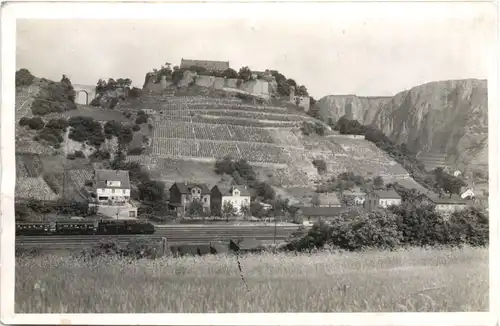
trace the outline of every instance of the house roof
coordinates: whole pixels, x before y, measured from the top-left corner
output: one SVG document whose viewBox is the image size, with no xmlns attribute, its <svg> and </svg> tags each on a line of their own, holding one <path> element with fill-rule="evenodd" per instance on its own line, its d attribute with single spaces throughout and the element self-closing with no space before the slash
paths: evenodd
<svg viewBox="0 0 500 326">
<path fill-rule="evenodd" d="M 445 196 L 441 198 L 435 196 L 429 197 L 435 204 L 442 204 L 440 205 L 447 204 L 451 204 L 449 205 L 458 204 L 467 204 L 467 201 L 463 199 L 456 195 L 452 195 L 451 198 L 449 196 Z"/>
<path fill-rule="evenodd" d="M 353 190 L 344 191 L 343 194 L 343 196 L 365 196 L 366 194 L 367 193 L 360 191 L 362 190 L 357 189 L 353 189 Z"/>
<path fill-rule="evenodd" d="M 113 186 L 112 188 L 123 189 L 129 189 L 130 185 L 129 172 L 125 170 L 107 170 L 104 169 L 100 170 L 95 170 L 95 174 L 96 186 L 98 188 L 108 188 L 106 181 L 120 181 L 120 187 Z"/>
<path fill-rule="evenodd" d="M 309 207 L 305 206 L 299 208 L 302 212 L 303 215 L 308 216 L 335 216 L 348 211 L 348 209 L 344 207 Z"/>
<path fill-rule="evenodd" d="M 193 66 L 206 68 L 208 70 L 224 71 L 228 69 L 229 69 L 229 62 L 227 61 L 219 61 L 201 60 L 181 59 L 181 63 L 180 67 L 181 69 L 183 68 L 187 69 Z"/>
<path fill-rule="evenodd" d="M 340 205 L 340 202 L 336 194 L 337 193 L 319 193 L 318 196 L 319 202 L 321 206 L 336 205 Z"/>
<path fill-rule="evenodd" d="M 388 190 L 376 190 L 372 192 L 377 195 L 379 198 L 384 199 L 398 199 L 402 198 L 400 196 L 395 190 L 392 189 Z"/>
<path fill-rule="evenodd" d="M 190 194 L 192 189 L 195 187 L 197 187 L 201 189 L 202 194 L 207 194 L 211 193 L 207 185 L 203 183 L 204 184 L 199 184 L 184 182 L 177 182 L 172 186 L 177 186 L 178 189 L 181 194 Z"/>
<path fill-rule="evenodd" d="M 223 196 L 232 196 L 232 190 L 235 188 L 239 190 L 240 192 L 240 196 L 249 196 L 251 195 L 249 191 L 246 186 L 236 185 L 229 187 L 221 187 L 216 185 L 214 188 L 217 187 Z"/>
</svg>

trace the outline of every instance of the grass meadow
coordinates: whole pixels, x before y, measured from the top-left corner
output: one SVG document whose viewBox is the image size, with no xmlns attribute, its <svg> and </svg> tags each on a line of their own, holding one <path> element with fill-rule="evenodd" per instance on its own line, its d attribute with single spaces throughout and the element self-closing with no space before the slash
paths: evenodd
<svg viewBox="0 0 500 326">
<path fill-rule="evenodd" d="M 240 260 L 248 290 L 242 282 L 235 255 L 213 255 L 198 257 L 165 257 L 160 259 L 132 261 L 118 258 L 101 258 L 87 262 L 80 259 L 47 254 L 42 256 L 16 258 L 16 278 L 15 307 L 16 313 L 149 313 L 264 312 L 377 312 L 436 311 L 440 312 L 459 311 L 487 311 L 489 287 L 488 274 L 488 249 L 463 248 L 446 250 L 414 248 L 395 252 L 337 253 L 323 252 L 313 254 L 267 253 L 241 256 Z"/>
</svg>

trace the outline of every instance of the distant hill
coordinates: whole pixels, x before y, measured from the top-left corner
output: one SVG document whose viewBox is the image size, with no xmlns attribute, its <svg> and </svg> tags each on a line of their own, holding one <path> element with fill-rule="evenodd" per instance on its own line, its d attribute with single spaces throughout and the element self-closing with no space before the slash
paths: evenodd
<svg viewBox="0 0 500 326">
<path fill-rule="evenodd" d="M 351 119 L 357 120 L 366 125 L 374 125 L 394 141 L 398 143 L 406 143 L 409 149 L 415 152 L 428 152 L 432 155 L 445 154 L 445 164 L 463 169 L 487 171 L 488 161 L 488 130 L 487 81 L 474 79 L 460 80 L 440 81 L 424 84 L 399 93 L 393 97 L 360 97 L 353 95 L 339 96 L 333 95 L 325 96 L 317 102 L 319 109 L 319 115 L 326 121 L 330 118 L 334 122 L 344 115 Z"/>
</svg>

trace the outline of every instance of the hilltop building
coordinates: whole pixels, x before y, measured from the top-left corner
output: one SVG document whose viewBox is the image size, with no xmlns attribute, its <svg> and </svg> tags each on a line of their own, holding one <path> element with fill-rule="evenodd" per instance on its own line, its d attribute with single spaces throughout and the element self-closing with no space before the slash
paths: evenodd
<svg viewBox="0 0 500 326">
<path fill-rule="evenodd" d="M 310 108 L 310 97 L 308 96 L 299 96 L 295 95 L 295 87 L 291 85 L 290 90 L 290 95 L 288 101 L 288 102 L 297 106 L 302 109 L 306 112 L 308 112 Z"/>
<path fill-rule="evenodd" d="M 97 212 L 106 216 L 116 218 L 137 218 L 137 207 L 136 207 L 130 203 L 130 186 L 129 171 L 98 169 L 94 171 L 93 190 L 93 194 L 95 197 L 95 201 L 88 206 L 92 206 L 97 207 Z"/>
<path fill-rule="evenodd" d="M 229 63 L 229 61 L 221 61 L 199 60 L 194 60 L 186 59 L 182 58 L 181 61 L 180 68 L 183 69 L 188 69 L 194 66 L 197 67 L 204 68 L 209 71 L 216 72 L 222 72 L 230 68 Z"/>
<path fill-rule="evenodd" d="M 235 209 L 238 215 L 242 215 L 243 213 L 241 210 L 242 207 L 249 207 L 251 198 L 248 190 L 246 186 L 233 186 L 229 188 L 220 187 L 216 185 L 212 188 L 210 197 L 211 203 L 211 210 L 212 214 L 216 215 L 220 215 L 226 202 L 230 202 Z"/>
<path fill-rule="evenodd" d="M 365 207 L 368 211 L 370 211 L 378 207 L 387 208 L 393 205 L 400 205 L 402 200 L 398 193 L 392 189 L 390 190 L 376 190 L 371 192 L 366 196 Z"/>
<path fill-rule="evenodd" d="M 210 193 L 209 189 L 206 184 L 197 184 L 185 182 L 175 182 L 169 190 L 170 196 L 169 206 L 171 210 L 176 210 L 178 214 L 185 215 L 189 208 L 189 206 L 192 202 L 197 201 L 201 203 L 205 214 L 209 213 L 210 209 Z"/>
</svg>

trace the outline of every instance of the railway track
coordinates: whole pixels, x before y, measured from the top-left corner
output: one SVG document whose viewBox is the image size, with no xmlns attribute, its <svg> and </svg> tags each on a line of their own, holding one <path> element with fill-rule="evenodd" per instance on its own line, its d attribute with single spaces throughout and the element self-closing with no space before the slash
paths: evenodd
<svg viewBox="0 0 500 326">
<path fill-rule="evenodd" d="M 25 248 L 34 247 L 50 249 L 77 249 L 92 246 L 103 240 L 113 240 L 123 242 L 127 242 L 131 240 L 142 239 L 160 242 L 162 238 L 166 238 L 169 244 L 199 244 L 218 241 L 222 241 L 242 239 L 251 239 L 271 241 L 275 239 L 278 242 L 287 239 L 294 231 L 298 229 L 298 226 L 276 226 L 276 235 L 274 226 L 215 226 L 205 225 L 203 226 L 163 227 L 157 228 L 155 233 L 151 235 L 71 235 L 63 236 L 59 235 L 39 236 L 16 236 L 16 247 L 21 247 Z"/>
</svg>

